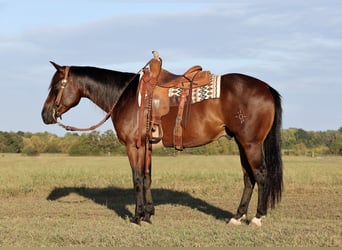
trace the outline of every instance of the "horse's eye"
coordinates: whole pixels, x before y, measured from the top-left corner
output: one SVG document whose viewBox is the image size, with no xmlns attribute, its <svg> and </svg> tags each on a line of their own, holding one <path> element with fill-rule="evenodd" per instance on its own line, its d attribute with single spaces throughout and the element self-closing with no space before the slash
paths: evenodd
<svg viewBox="0 0 342 250">
<path fill-rule="evenodd" d="M 54 86 L 55 90 L 59 91 L 62 87 L 64 85 L 62 83 L 58 83 Z"/>
<path fill-rule="evenodd" d="M 53 89 L 55 91 L 53 92 L 58 92 L 59 90 L 59 86 L 60 85 L 56 84 Z"/>
</svg>

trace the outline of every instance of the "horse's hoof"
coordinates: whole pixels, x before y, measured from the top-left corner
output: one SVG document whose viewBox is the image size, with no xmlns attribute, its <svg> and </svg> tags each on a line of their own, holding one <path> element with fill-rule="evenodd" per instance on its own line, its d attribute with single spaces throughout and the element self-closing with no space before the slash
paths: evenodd
<svg viewBox="0 0 342 250">
<path fill-rule="evenodd" d="M 238 226 L 242 224 L 241 221 L 246 219 L 246 215 L 244 215 L 238 219 L 235 219 L 234 217 L 230 219 L 231 220 L 227 223 L 230 225 L 233 225 Z"/>
<path fill-rule="evenodd" d="M 231 218 L 229 222 L 227 223 L 230 225 L 238 226 L 241 225 L 241 221 L 234 218 Z"/>
<path fill-rule="evenodd" d="M 262 218 L 257 218 L 255 217 L 251 220 L 250 224 L 260 227 L 262 226 L 261 219 Z"/>
<path fill-rule="evenodd" d="M 141 219 L 140 218 L 135 216 L 136 217 L 132 217 L 130 220 L 130 222 L 136 225 L 141 225 Z"/>
<path fill-rule="evenodd" d="M 151 217 L 146 217 L 141 221 L 149 224 L 152 224 L 152 222 L 150 218 Z"/>
</svg>

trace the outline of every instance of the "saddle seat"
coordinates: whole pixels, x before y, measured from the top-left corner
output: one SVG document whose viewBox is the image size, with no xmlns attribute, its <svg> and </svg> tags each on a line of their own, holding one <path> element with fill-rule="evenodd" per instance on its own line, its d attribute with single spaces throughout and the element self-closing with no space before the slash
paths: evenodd
<svg viewBox="0 0 342 250">
<path fill-rule="evenodd" d="M 161 69 L 156 85 L 153 92 L 153 100 L 158 102 L 155 106 L 154 113 L 158 113 L 158 116 L 162 116 L 168 113 L 170 108 L 170 100 L 168 94 L 170 88 L 180 88 L 188 94 L 190 94 L 190 98 L 187 103 L 190 104 L 191 100 L 191 96 L 192 88 L 196 88 L 205 85 L 209 83 L 211 75 L 210 71 L 202 71 L 202 66 L 193 66 L 182 75 L 177 75 L 170 72 L 162 68 Z"/>
<path fill-rule="evenodd" d="M 198 87 L 207 84 L 210 80 L 210 72 L 208 71 L 202 71 L 202 67 L 198 65 L 195 65 L 188 69 L 184 74 L 180 75 L 174 74 L 164 69 L 161 69 L 158 79 L 157 86 L 164 88 L 177 88 L 188 89 L 192 87 Z"/>
</svg>

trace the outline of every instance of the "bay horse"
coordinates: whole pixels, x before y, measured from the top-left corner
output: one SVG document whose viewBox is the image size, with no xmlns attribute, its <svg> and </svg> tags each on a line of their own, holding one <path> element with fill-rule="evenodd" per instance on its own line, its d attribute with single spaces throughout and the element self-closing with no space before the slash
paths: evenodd
<svg viewBox="0 0 342 250">
<path fill-rule="evenodd" d="M 244 187 L 240 203 L 236 213 L 230 220 L 230 224 L 239 225 L 245 220 L 248 208 L 256 182 L 258 187 L 257 211 L 255 216 L 250 223 L 260 226 L 262 217 L 266 215 L 269 207 L 274 208 L 276 203 L 280 202 L 283 189 L 283 176 L 281 152 L 281 123 L 282 117 L 281 96 L 277 91 L 265 82 L 247 75 L 235 73 L 229 73 L 221 76 L 220 97 L 192 104 L 187 126 L 183 131 L 183 148 L 195 147 L 207 144 L 223 136 L 233 137 L 238 145 L 243 174 Z M 61 115 L 77 105 L 82 97 L 88 98 L 108 114 L 111 118 L 119 140 L 125 146 L 132 171 L 133 183 L 136 199 L 135 214 L 131 220 L 139 225 L 142 220 L 151 223 L 151 217 L 155 212 L 151 191 L 151 170 L 152 144 L 147 140 L 141 147 L 137 147 L 138 127 L 137 116 L 139 108 L 136 98 L 139 80 L 139 75 L 135 73 L 122 72 L 87 66 L 61 66 L 51 61 L 57 71 L 53 75 L 49 89 L 49 93 L 43 106 L 41 115 L 45 124 L 55 124 Z M 173 147 L 173 130 L 177 113 L 177 107 L 171 107 L 169 112 L 161 118 L 163 126 L 163 136 L 162 141 L 165 147 Z"/>
</svg>

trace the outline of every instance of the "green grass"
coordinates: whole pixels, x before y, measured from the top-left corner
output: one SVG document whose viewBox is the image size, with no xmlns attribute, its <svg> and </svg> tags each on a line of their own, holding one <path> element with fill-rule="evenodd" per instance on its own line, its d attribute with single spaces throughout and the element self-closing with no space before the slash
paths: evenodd
<svg viewBox="0 0 342 250">
<path fill-rule="evenodd" d="M 199 156 L 153 157 L 153 195 L 156 208 L 156 215 L 152 217 L 153 225 L 144 224 L 137 226 L 129 222 L 129 217 L 134 211 L 134 194 L 132 188 L 131 170 L 129 166 L 127 157 L 70 157 L 63 155 L 43 155 L 36 157 L 24 157 L 19 155 L 3 154 L 0 158 L 0 246 L 38 247 L 43 246 L 55 247 L 84 246 L 165 246 L 169 247 L 214 246 L 337 246 L 342 247 L 342 157 L 309 158 L 305 157 L 284 157 L 284 175 L 285 189 L 282 202 L 263 219 L 263 225 L 260 229 L 250 225 L 232 226 L 226 224 L 225 219 L 236 211 L 241 195 L 243 184 L 239 156 Z M 256 189 L 251 202 L 248 218 L 252 218 L 256 211 Z"/>
</svg>

